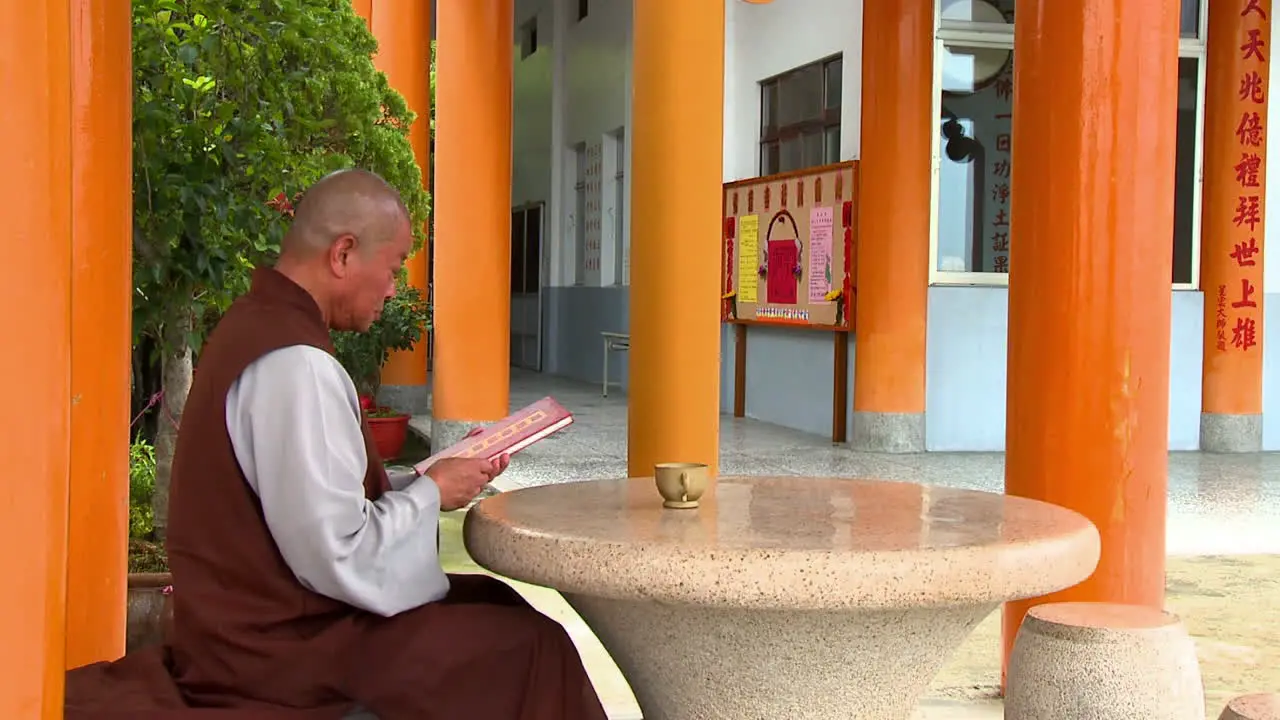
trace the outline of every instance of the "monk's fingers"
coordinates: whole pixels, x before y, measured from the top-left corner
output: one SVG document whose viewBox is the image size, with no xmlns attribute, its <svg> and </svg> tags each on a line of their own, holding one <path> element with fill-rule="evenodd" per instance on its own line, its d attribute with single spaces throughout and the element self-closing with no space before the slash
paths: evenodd
<svg viewBox="0 0 1280 720">
<path fill-rule="evenodd" d="M 501 473 L 500 459 L 494 459 L 487 464 L 483 471 L 486 483 L 494 478 Z"/>
</svg>

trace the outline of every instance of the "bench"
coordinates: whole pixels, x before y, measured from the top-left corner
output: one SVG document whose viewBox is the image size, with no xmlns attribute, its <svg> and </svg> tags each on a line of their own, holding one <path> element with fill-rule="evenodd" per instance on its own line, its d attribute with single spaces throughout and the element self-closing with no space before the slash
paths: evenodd
<svg viewBox="0 0 1280 720">
<path fill-rule="evenodd" d="M 1205 699 L 1195 645 L 1178 617 L 1165 611 L 1144 606 L 1093 602 L 1046 603 L 1029 609 L 1017 634 L 1008 665 L 1004 706 L 1006 720 L 1039 720 L 1043 718 L 1141 718 L 1145 720 L 1205 720 Z"/>
<path fill-rule="evenodd" d="M 1219 720 L 1280 720 L 1280 695 L 1269 693 L 1258 693 L 1236 697 L 1231 700 L 1221 714 Z"/>
<path fill-rule="evenodd" d="M 630 346 L 630 338 L 628 334 L 609 332 L 601 332 L 603 343 L 603 380 L 602 397 L 608 398 L 608 389 L 611 384 L 621 386 L 621 382 L 610 383 L 609 378 L 609 356 L 611 351 L 627 352 Z"/>
</svg>

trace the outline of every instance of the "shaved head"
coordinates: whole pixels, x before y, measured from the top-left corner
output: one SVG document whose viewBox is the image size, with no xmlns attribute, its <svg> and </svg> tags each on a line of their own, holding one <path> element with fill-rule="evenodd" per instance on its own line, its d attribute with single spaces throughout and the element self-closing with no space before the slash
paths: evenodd
<svg viewBox="0 0 1280 720">
<path fill-rule="evenodd" d="M 276 269 L 308 291 L 316 301 L 329 325 L 334 329 L 364 331 L 379 317 L 385 301 L 395 294 L 397 277 L 412 249 L 413 235 L 410 216 L 399 193 L 378 175 L 364 170 L 344 170 L 328 175 L 306 190 L 296 209 L 293 221 L 282 242 Z"/>
<path fill-rule="evenodd" d="M 401 226 L 409 222 L 409 213 L 398 192 L 378 175 L 364 170 L 353 169 L 335 172 L 326 176 L 306 190 L 296 209 L 294 219 L 282 242 L 281 256 L 307 256 L 326 251 L 334 241 L 344 236 L 354 237 L 362 249 L 388 241 L 396 235 Z"/>
</svg>

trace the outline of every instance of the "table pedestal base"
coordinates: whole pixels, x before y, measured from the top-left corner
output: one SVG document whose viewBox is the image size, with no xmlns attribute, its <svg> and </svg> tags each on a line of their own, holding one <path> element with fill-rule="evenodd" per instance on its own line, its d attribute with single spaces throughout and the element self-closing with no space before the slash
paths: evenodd
<svg viewBox="0 0 1280 720">
<path fill-rule="evenodd" d="M 998 606 L 994 603 L 936 608 L 868 611 L 750 610 L 611 599 L 573 594 L 563 594 L 604 645 L 626 677 L 647 720 L 815 720 L 865 718 L 880 720 L 907 720 L 942 665 L 979 622 Z"/>
</svg>

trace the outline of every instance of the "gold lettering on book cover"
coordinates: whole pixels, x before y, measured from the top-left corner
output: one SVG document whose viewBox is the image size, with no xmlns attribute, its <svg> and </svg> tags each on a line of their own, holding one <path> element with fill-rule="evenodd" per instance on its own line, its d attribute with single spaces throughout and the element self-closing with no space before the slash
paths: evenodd
<svg viewBox="0 0 1280 720">
<path fill-rule="evenodd" d="M 473 457 L 478 456 L 499 443 L 515 436 L 547 418 L 546 412 L 540 409 L 532 412 L 528 415 L 515 421 L 504 429 L 489 436 L 469 446 L 460 456 L 465 457 Z"/>
</svg>

